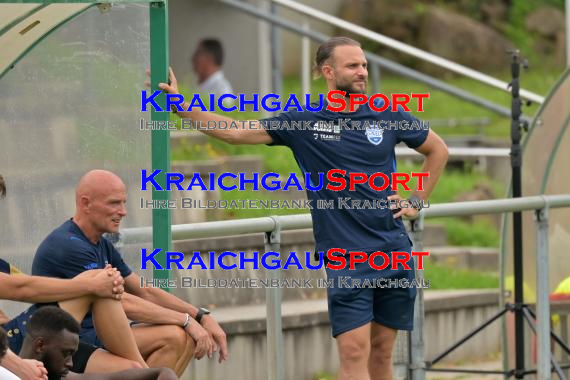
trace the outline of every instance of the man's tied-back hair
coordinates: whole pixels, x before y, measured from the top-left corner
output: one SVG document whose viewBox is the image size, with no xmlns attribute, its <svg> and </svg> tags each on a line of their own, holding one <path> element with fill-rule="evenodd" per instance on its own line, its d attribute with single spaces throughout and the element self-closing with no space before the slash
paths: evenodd
<svg viewBox="0 0 570 380">
<path fill-rule="evenodd" d="M 37 310 L 30 319 L 27 326 L 28 334 L 33 337 L 44 336 L 48 335 L 53 336 L 65 330 L 78 335 L 80 331 L 80 325 L 69 313 L 55 306 L 45 306 Z"/>
<path fill-rule="evenodd" d="M 6 187 L 4 179 L 1 174 L 0 176 L 0 199 L 5 197 L 6 193 Z"/>
<path fill-rule="evenodd" d="M 319 46 L 316 53 L 314 65 L 313 72 L 315 79 L 321 76 L 321 72 L 322 66 L 328 62 L 332 55 L 335 48 L 339 46 L 343 46 L 348 45 L 361 47 L 360 43 L 350 38 L 346 37 L 338 36 L 340 37 L 334 37 L 323 43 Z"/>
</svg>

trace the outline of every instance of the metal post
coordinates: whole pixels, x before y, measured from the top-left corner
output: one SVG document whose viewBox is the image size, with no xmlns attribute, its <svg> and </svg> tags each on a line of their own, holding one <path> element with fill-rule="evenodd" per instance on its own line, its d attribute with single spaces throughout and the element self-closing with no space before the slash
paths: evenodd
<svg viewBox="0 0 570 380">
<path fill-rule="evenodd" d="M 168 2 L 151 2 L 150 7 L 150 24 L 151 82 L 152 90 L 158 90 L 158 82 L 168 83 L 168 59 L 169 55 L 168 32 Z M 156 182 L 162 186 L 166 185 L 166 174 L 170 169 L 170 136 L 168 130 L 151 130 L 152 170 L 160 169 L 161 173 L 156 176 Z M 166 251 L 171 251 L 171 214 L 169 209 L 152 209 L 153 229 L 153 248 L 162 248 L 162 252 L 156 255 L 156 260 L 164 267 L 166 263 Z M 167 122 L 170 117 L 170 112 L 156 112 L 153 107 L 151 114 L 152 121 L 160 121 Z M 169 200 L 169 191 L 158 191 L 153 188 L 152 195 L 153 200 Z M 170 279 L 170 271 L 153 269 L 154 278 Z M 156 102 L 161 108 L 166 109 L 166 97 L 163 93 L 156 98 Z"/>
<path fill-rule="evenodd" d="M 370 66 L 372 83 L 371 90 L 372 88 L 372 93 L 375 94 L 380 93 L 380 68 L 378 64 L 374 63 L 373 62 Z"/>
<path fill-rule="evenodd" d="M 280 28 L 278 28 L 275 24 L 271 24 L 271 56 L 272 78 L 272 91 L 274 94 L 281 95 L 282 91 L 282 70 L 281 66 L 282 62 L 282 41 Z M 278 17 L 278 9 L 275 3 L 271 2 L 270 9 L 273 16 Z"/>
<path fill-rule="evenodd" d="M 535 220 L 537 231 L 537 255 L 536 259 L 537 277 L 536 281 L 537 285 L 537 318 L 538 360 L 537 366 L 538 374 L 538 380 L 551 380 L 551 370 L 550 362 L 551 356 L 550 341 L 550 316 L 549 293 L 549 273 L 548 242 L 548 206 L 547 206 L 535 212 Z"/>
<path fill-rule="evenodd" d="M 310 45 L 310 39 L 304 34 L 301 39 L 301 66 L 302 88 L 302 95 L 310 94 L 311 88 L 311 68 Z M 304 31 L 309 31 L 309 23 L 306 17 L 303 19 L 302 26 Z"/>
<path fill-rule="evenodd" d="M 566 29 L 565 27 L 566 33 L 566 53 L 567 67 L 570 66 L 570 0 L 566 0 L 565 3 L 566 25 Z"/>
<path fill-rule="evenodd" d="M 267 376 L 267 380 L 284 380 L 284 364 L 283 343 L 282 328 L 281 311 L 282 293 L 281 289 L 278 285 L 277 287 L 267 287 L 266 292 L 267 333 L 267 367 L 268 371 Z M 281 226 L 278 218 L 272 218 L 275 222 L 275 228 L 270 232 L 265 233 L 265 252 L 280 252 L 281 234 Z M 281 280 L 281 269 L 268 270 L 268 278 L 271 282 L 274 279 Z"/>
<path fill-rule="evenodd" d="M 568 317 L 565 313 L 561 313 L 559 314 L 560 320 L 560 335 L 561 339 L 565 342 L 569 342 L 568 337 Z M 564 364 L 568 363 L 570 356 L 566 350 L 562 349 L 561 362 Z M 570 377 L 570 370 L 566 368 L 565 372 L 566 378 Z"/>
<path fill-rule="evenodd" d="M 513 214 L 513 262 L 515 317 L 515 378 L 520 379 L 524 378 L 525 366 L 525 353 L 524 318 L 522 313 L 524 301 L 523 283 L 524 269 L 522 235 L 523 221 L 521 212 L 516 210 Z M 521 144 L 523 123 L 520 119 L 521 114 L 520 81 L 520 66 L 524 65 L 524 61 L 520 58 L 518 49 L 512 52 L 511 72 L 512 76 L 511 85 L 512 100 L 511 107 L 511 145 L 512 197 L 517 198 L 522 197 L 522 149 Z"/>
<path fill-rule="evenodd" d="M 258 34 L 257 39 L 259 53 L 257 54 L 259 69 L 259 93 L 268 94 L 272 92 L 272 68 L 271 55 L 266 53 L 272 51 L 271 38 L 271 26 L 266 23 L 262 19 L 258 19 L 257 24 L 257 30 Z M 258 0 L 256 4 L 247 4 L 245 0 L 238 2 L 238 6 L 251 6 L 257 10 L 263 10 L 263 13 L 271 14 L 269 9 L 271 0 Z M 273 114 L 269 111 L 264 110 L 261 112 L 262 118 L 270 117 Z"/>
<path fill-rule="evenodd" d="M 425 312 L 424 308 L 423 289 L 418 288 L 415 302 L 414 315 L 414 329 L 410 332 L 408 337 L 409 353 L 409 378 L 412 380 L 425 380 L 424 343 L 423 327 Z M 419 217 L 415 220 L 411 221 L 411 235 L 413 242 L 413 251 L 423 251 L 424 212 L 420 212 Z M 420 285 L 424 277 L 423 270 L 417 270 L 417 257 L 416 260 L 416 276 Z"/>
</svg>

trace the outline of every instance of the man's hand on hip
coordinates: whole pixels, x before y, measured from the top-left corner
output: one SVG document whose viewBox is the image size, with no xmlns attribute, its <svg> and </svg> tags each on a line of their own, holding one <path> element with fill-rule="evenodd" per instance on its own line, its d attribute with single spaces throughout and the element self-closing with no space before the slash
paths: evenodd
<svg viewBox="0 0 570 380">
<path fill-rule="evenodd" d="M 403 198 L 398 194 L 394 194 L 387 197 L 388 201 L 397 202 L 401 207 L 397 212 L 393 214 L 394 219 L 404 216 L 410 218 L 415 218 L 420 211 L 416 208 L 412 207 L 412 204 L 407 200 Z M 397 206 L 391 203 L 390 208 L 393 210 L 397 209 Z"/>
</svg>

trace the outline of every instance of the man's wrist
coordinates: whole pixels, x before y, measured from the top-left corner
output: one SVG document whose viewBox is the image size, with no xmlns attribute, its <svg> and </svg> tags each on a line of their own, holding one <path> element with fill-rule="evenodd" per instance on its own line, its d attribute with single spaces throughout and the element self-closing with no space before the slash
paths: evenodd
<svg viewBox="0 0 570 380">
<path fill-rule="evenodd" d="M 185 111 L 187 109 L 186 102 L 183 102 L 180 106 L 181 110 L 178 109 L 178 105 L 171 105 L 171 112 L 175 114 L 177 114 L 179 112 Z"/>
<path fill-rule="evenodd" d="M 187 313 L 185 313 L 185 320 L 182 326 L 184 330 L 185 328 L 186 330 L 186 328 L 190 323 L 191 318 L 189 314 Z"/>
<path fill-rule="evenodd" d="M 10 350 L 8 349 L 4 357 L 0 363 L 3 367 L 13 372 L 17 371 L 17 370 L 23 363 L 23 359 L 21 358 Z"/>
<path fill-rule="evenodd" d="M 419 213 L 422 210 L 423 206 L 423 201 L 419 196 L 415 195 L 411 195 L 408 199 L 409 207 L 416 209 Z"/>
<path fill-rule="evenodd" d="M 96 290 L 94 286 L 92 281 L 90 281 L 90 279 L 78 277 L 75 277 L 71 279 L 72 283 L 72 287 L 76 289 L 80 289 L 88 295 L 91 294 L 95 294 Z"/>
<path fill-rule="evenodd" d="M 195 317 L 195 320 L 199 323 L 201 323 L 202 319 L 210 314 L 210 312 L 208 309 L 200 307 Z"/>
</svg>

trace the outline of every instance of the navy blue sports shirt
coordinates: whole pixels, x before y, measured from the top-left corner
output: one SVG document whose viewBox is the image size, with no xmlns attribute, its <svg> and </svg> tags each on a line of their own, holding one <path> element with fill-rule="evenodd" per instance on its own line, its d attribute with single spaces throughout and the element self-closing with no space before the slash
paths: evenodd
<svg viewBox="0 0 570 380">
<path fill-rule="evenodd" d="M 92 243 L 72 220 L 68 220 L 47 236 L 37 249 L 32 266 L 32 275 L 69 279 L 87 270 L 96 269 L 102 269 L 108 264 L 120 271 L 124 279 L 133 272 L 123 260 L 119 253 L 109 241 L 102 236 L 96 245 Z M 83 329 L 93 329 L 93 324 L 90 312 L 83 321 L 82 325 Z"/>
<path fill-rule="evenodd" d="M 426 140 L 429 130 L 415 117 L 399 108 L 397 112 L 392 112 L 389 108 L 382 112 L 373 111 L 368 104 L 360 106 L 357 111 L 351 113 L 335 112 L 324 109 L 318 112 L 302 111 L 297 110 L 281 113 L 275 117 L 261 120 L 266 130 L 273 140 L 272 145 L 286 146 L 291 149 L 300 168 L 303 173 L 311 173 L 311 181 L 316 184 L 319 180 L 318 173 L 325 173 L 322 191 L 307 191 L 308 197 L 312 202 L 312 216 L 316 250 L 325 252 L 332 248 L 363 251 L 387 250 L 408 237 L 401 219 L 394 219 L 390 210 L 386 208 L 362 209 L 339 207 L 339 198 L 355 200 L 378 200 L 385 199 L 392 193 L 389 186 L 385 191 L 376 191 L 366 184 L 356 185 L 355 190 L 350 192 L 348 185 L 348 175 L 352 172 L 364 172 L 369 176 L 379 171 L 391 178 L 391 173 L 396 172 L 395 146 L 402 141 L 411 148 L 417 148 Z M 346 170 L 347 185 L 344 190 L 338 191 L 327 190 L 326 173 L 332 169 Z M 307 121 L 315 128 L 305 129 L 280 129 L 273 127 L 279 123 L 292 125 L 293 121 Z M 317 200 L 334 201 L 334 209 L 318 209 Z M 402 122 L 401 126 L 409 125 L 418 127 L 404 129 L 395 127 L 394 122 Z M 374 184 L 381 187 L 384 181 L 378 177 Z M 371 128 L 364 128 L 367 121 Z M 388 122 L 393 122 L 393 127 L 389 126 Z M 339 127 L 330 127 L 331 123 Z M 338 182 L 330 185 L 338 186 Z M 382 103 L 374 105 L 381 107 Z"/>
<path fill-rule="evenodd" d="M 0 259 L 0 273 L 11 274 L 11 268 L 10 264 L 2 259 Z"/>
</svg>

